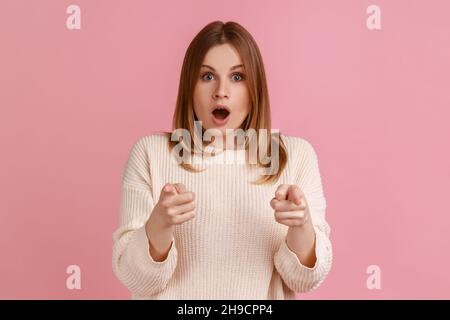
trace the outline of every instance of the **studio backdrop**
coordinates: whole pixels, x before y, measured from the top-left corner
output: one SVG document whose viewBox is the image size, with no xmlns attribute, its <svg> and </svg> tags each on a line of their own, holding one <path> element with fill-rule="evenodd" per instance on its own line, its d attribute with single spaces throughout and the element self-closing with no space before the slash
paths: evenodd
<svg viewBox="0 0 450 320">
<path fill-rule="evenodd" d="M 202 27 L 213 21 L 237 21 L 252 34 L 261 50 L 267 77 L 273 127 L 286 134 L 305 138 L 313 145 L 318 157 L 333 245 L 333 266 L 325 282 L 314 291 L 297 295 L 297 299 L 450 299 L 450 155 L 449 148 L 450 126 L 450 2 L 446 0 L 258 1 L 175 1 L 101 0 L 51 1 L 1 0 L 0 5 L 0 290 L 0 299 L 130 299 L 130 293 L 116 278 L 112 269 L 112 234 L 119 224 L 121 177 L 132 146 L 140 137 L 171 129 L 183 57 L 191 40 Z"/>
</svg>

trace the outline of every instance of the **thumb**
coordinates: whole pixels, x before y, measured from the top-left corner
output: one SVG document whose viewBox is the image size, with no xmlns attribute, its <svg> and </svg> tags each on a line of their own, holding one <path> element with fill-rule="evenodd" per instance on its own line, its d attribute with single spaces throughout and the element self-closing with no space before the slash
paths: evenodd
<svg viewBox="0 0 450 320">
<path fill-rule="evenodd" d="M 299 189 L 296 186 L 292 185 L 291 184 L 288 190 L 288 200 L 298 205 L 300 204 L 301 196 Z"/>
</svg>

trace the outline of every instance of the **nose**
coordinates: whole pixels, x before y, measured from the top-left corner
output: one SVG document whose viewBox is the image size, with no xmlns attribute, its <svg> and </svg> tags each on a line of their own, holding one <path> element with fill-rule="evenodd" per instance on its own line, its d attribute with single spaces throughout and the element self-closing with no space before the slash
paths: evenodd
<svg viewBox="0 0 450 320">
<path fill-rule="evenodd" d="M 226 98 L 224 97 L 228 98 L 229 92 L 228 94 L 228 89 L 226 85 L 226 81 L 220 81 L 213 95 L 215 99 Z"/>
</svg>

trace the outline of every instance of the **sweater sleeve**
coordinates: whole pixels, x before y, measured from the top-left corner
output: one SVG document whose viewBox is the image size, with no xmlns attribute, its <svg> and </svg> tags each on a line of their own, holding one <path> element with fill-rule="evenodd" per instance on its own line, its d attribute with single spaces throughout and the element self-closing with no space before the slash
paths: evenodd
<svg viewBox="0 0 450 320">
<path fill-rule="evenodd" d="M 123 285 L 129 289 L 131 293 L 141 296 L 150 296 L 162 292 L 175 271 L 177 259 L 177 251 L 173 237 L 168 257 L 163 261 L 154 261 L 149 252 L 149 244 L 146 232 L 145 225 L 154 206 L 154 200 L 151 179 L 148 151 L 146 144 L 147 137 L 143 137 L 134 144 L 122 174 L 120 205 L 120 224 L 113 234 L 112 267 L 116 276 Z"/>
<path fill-rule="evenodd" d="M 281 277 L 288 287 L 295 292 L 301 293 L 310 291 L 317 288 L 324 280 L 331 269 L 333 256 L 331 242 L 329 238 L 330 233 L 330 229 L 329 225 L 325 219 L 326 201 L 323 192 L 322 183 L 318 163 L 317 156 L 311 144 L 306 139 L 300 139 L 300 146 L 301 153 L 297 153 L 297 159 L 292 160 L 297 162 L 297 175 L 294 182 L 303 192 L 308 203 L 316 236 L 315 244 L 316 262 L 312 268 L 302 265 L 296 254 L 289 248 L 285 239 L 281 244 L 274 257 L 274 264 Z"/>
</svg>

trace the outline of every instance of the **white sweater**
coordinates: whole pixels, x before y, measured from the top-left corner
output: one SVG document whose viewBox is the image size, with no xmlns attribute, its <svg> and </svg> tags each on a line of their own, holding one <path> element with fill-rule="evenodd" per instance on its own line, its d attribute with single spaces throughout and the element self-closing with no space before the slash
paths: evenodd
<svg viewBox="0 0 450 320">
<path fill-rule="evenodd" d="M 280 134 L 286 144 L 288 155 L 288 163 L 278 181 L 274 184 L 252 185 L 247 181 L 255 181 L 261 172 L 242 163 L 210 163 L 200 165 L 207 170 L 199 173 L 186 171 L 170 159 L 167 137 L 161 134 L 153 134 L 139 138 L 132 147 L 122 175 L 121 188 L 120 224 L 113 235 L 112 268 L 119 281 L 131 292 L 133 299 L 295 299 L 295 293 L 307 292 L 318 287 L 329 273 L 332 263 L 332 246 L 329 239 L 330 229 L 325 219 L 326 200 L 324 196 L 316 153 L 310 143 L 302 138 Z M 196 192 L 196 217 L 182 224 L 176 225 L 172 244 L 167 258 L 160 262 L 154 261 L 149 253 L 149 245 L 144 226 L 159 198 L 161 189 L 167 183 L 183 183 L 188 191 Z M 275 191 L 280 184 L 297 184 L 304 193 L 309 205 L 316 234 L 316 265 L 312 268 L 302 265 L 294 252 L 289 249 L 286 242 L 288 227 L 275 221 L 274 212 L 269 203 L 275 195 Z M 236 152 L 227 149 L 224 154 Z"/>
</svg>

